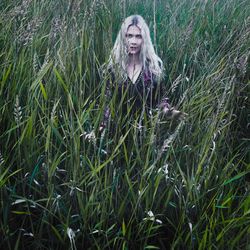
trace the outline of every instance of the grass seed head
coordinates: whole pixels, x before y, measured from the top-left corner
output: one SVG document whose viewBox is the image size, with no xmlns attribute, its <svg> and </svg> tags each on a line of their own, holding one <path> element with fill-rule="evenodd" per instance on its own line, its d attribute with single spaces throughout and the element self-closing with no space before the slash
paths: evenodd
<svg viewBox="0 0 250 250">
<path fill-rule="evenodd" d="M 11 17 L 15 17 L 21 20 L 25 19 L 28 13 L 28 11 L 30 4 L 33 1 L 31 0 L 23 0 L 21 4 L 15 7 L 9 11 L 9 16 Z"/>
<path fill-rule="evenodd" d="M 50 38 L 54 43 L 56 39 L 62 32 L 63 30 L 63 24 L 62 19 L 59 18 L 59 17 L 55 17 L 52 19 L 51 26 Z"/>
<path fill-rule="evenodd" d="M 235 66 L 240 75 L 243 77 L 246 75 L 247 69 L 248 60 L 249 56 L 249 52 L 244 54 L 238 58 L 235 59 Z"/>
<path fill-rule="evenodd" d="M 35 35 L 39 29 L 43 21 L 42 18 L 36 17 L 28 23 L 25 27 L 20 29 L 19 34 L 17 37 L 18 42 L 25 46 L 31 44 Z"/>
<path fill-rule="evenodd" d="M 16 100 L 14 108 L 14 117 L 17 124 L 21 124 L 20 123 L 22 119 L 22 107 L 20 105 L 19 101 L 19 97 L 20 96 L 16 95 Z"/>
<path fill-rule="evenodd" d="M 35 51 L 33 58 L 33 72 L 36 74 L 38 72 L 39 68 L 39 59 L 37 54 Z"/>
</svg>

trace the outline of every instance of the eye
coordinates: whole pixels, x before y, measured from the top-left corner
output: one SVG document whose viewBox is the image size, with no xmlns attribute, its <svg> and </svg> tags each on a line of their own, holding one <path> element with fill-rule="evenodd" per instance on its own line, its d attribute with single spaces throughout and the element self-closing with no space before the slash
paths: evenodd
<svg viewBox="0 0 250 250">
<path fill-rule="evenodd" d="M 127 39 L 128 38 L 132 38 L 134 36 L 131 34 L 126 34 Z"/>
<path fill-rule="evenodd" d="M 141 39 L 142 39 L 142 35 L 136 35 L 136 38 Z"/>
</svg>

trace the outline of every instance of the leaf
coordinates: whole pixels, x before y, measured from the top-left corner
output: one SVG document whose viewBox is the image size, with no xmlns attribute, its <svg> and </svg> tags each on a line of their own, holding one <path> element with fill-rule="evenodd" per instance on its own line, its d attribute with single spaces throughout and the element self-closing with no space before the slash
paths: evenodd
<svg viewBox="0 0 250 250">
<path fill-rule="evenodd" d="M 126 226 L 124 221 L 123 219 L 122 226 L 122 233 L 124 237 L 126 233 Z"/>
<path fill-rule="evenodd" d="M 241 178 L 243 176 L 247 174 L 249 172 L 244 172 L 242 173 L 241 173 L 228 180 L 223 183 L 223 185 L 226 185 L 236 180 Z"/>
<path fill-rule="evenodd" d="M 40 70 L 37 77 L 33 82 L 30 88 L 31 91 L 33 91 L 37 89 L 38 87 L 39 84 L 40 86 L 40 83 L 45 75 L 48 71 L 51 66 L 52 66 L 52 62 L 49 62 L 45 67 Z"/>
<path fill-rule="evenodd" d="M 41 156 L 38 162 L 34 168 L 34 169 L 30 177 L 30 185 L 31 185 L 38 171 L 40 164 L 41 166 L 42 161 L 44 158 L 45 157 Z"/>
<path fill-rule="evenodd" d="M 149 245 L 144 248 L 145 249 L 159 249 L 161 248 L 151 245 Z"/>
<path fill-rule="evenodd" d="M 15 214 L 22 215 L 31 215 L 31 213 L 30 212 L 22 211 L 18 211 L 12 210 L 11 212 Z"/>
<path fill-rule="evenodd" d="M 54 72 L 56 76 L 59 81 L 59 82 L 62 86 L 67 94 L 68 92 L 68 88 L 64 81 L 59 73 L 56 68 L 54 68 Z"/>
<path fill-rule="evenodd" d="M 12 64 L 10 64 L 6 72 L 3 73 L 2 81 L 0 83 L 0 94 L 1 94 L 7 79 L 8 79 L 10 72 L 11 72 Z"/>
<path fill-rule="evenodd" d="M 228 207 L 220 205 L 217 205 L 215 206 L 216 208 L 227 209 Z"/>
<path fill-rule="evenodd" d="M 9 168 L 7 168 L 4 172 L 4 173 L 0 175 L 0 187 L 4 185 L 5 183 L 9 178 L 17 173 L 23 169 L 19 169 L 10 174 L 9 176 L 5 177 L 7 174 L 9 170 Z"/>
<path fill-rule="evenodd" d="M 62 244 L 64 242 L 60 234 L 56 228 L 51 224 L 49 224 L 51 227 L 53 231 L 57 237 L 60 241 Z"/>
<path fill-rule="evenodd" d="M 41 91 L 45 100 L 47 100 L 48 99 L 47 94 L 42 82 L 40 81 L 39 83 Z"/>
</svg>

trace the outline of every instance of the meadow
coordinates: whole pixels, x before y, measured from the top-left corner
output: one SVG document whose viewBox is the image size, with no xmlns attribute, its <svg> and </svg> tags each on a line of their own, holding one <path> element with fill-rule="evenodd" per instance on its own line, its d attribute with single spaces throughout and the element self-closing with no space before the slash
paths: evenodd
<svg viewBox="0 0 250 250">
<path fill-rule="evenodd" d="M 1 0 L 0 5 L 0 203 L 0 249 L 209 249 L 250 249 L 250 158 L 249 133 L 250 115 L 249 110 L 250 72 L 249 68 L 250 28 L 250 3 L 246 0 L 90 0 L 51 1 L 47 0 Z M 148 23 L 155 48 L 165 65 L 165 82 L 168 96 L 174 106 L 189 114 L 184 120 L 167 120 L 157 111 L 141 125 L 135 122 L 130 115 L 119 112 L 116 122 L 110 120 L 109 124 L 103 131 L 99 131 L 106 103 L 105 95 L 106 79 L 100 76 L 99 67 L 106 62 L 123 19 L 134 13 L 142 15 Z M 122 101 L 118 106 L 112 98 L 109 103 L 112 115 L 121 109 Z"/>
</svg>

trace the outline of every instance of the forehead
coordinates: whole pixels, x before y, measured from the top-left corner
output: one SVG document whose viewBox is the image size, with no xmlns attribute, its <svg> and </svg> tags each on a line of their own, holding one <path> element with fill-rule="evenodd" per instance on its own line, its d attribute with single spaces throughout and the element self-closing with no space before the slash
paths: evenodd
<svg viewBox="0 0 250 250">
<path fill-rule="evenodd" d="M 140 28 L 134 25 L 130 25 L 132 26 L 129 26 L 127 30 L 127 34 L 129 33 L 132 34 L 130 33 L 137 34 L 141 34 L 141 32 Z"/>
</svg>

